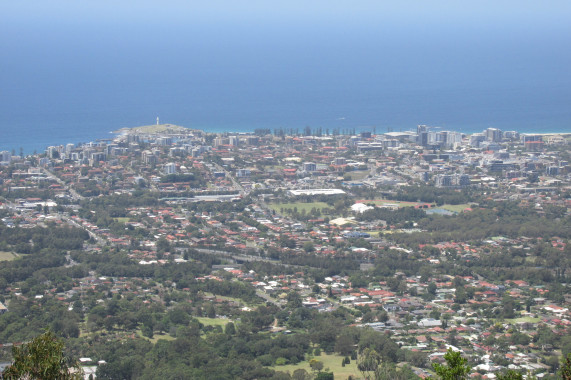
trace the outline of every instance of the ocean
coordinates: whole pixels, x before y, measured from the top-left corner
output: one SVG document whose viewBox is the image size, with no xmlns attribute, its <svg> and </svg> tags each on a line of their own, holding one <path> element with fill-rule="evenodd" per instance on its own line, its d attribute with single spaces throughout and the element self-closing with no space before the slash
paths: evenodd
<svg viewBox="0 0 571 380">
<path fill-rule="evenodd" d="M 571 132 L 571 27 L 567 21 L 568 6 L 559 12 L 540 9 L 536 14 L 521 14 L 511 22 L 482 13 L 471 24 L 461 9 L 443 19 L 432 14 L 426 22 L 419 14 L 412 21 L 407 13 L 394 13 L 396 22 L 385 16 L 374 17 L 365 10 L 344 16 L 333 11 L 313 21 L 309 12 L 282 18 L 273 13 L 226 15 L 200 10 L 199 16 L 175 17 L 175 11 L 190 11 L 179 3 L 172 12 L 139 11 L 130 19 L 127 7 L 107 17 L 108 9 L 87 10 L 71 8 L 68 17 L 52 18 L 54 10 L 44 8 L 31 16 L 17 5 L 3 5 L 14 17 L 0 21 L 0 150 L 22 149 L 25 153 L 40 152 L 50 145 L 84 142 L 113 137 L 110 132 L 121 128 L 152 124 L 157 121 L 214 132 L 243 132 L 261 128 L 313 128 L 351 130 L 399 131 L 415 129 L 419 123 L 472 134 L 489 127 L 525 132 Z"/>
</svg>

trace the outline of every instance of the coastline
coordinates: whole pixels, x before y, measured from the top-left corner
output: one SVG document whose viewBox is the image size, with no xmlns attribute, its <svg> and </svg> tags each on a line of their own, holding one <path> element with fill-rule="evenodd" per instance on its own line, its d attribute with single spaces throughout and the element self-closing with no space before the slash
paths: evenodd
<svg viewBox="0 0 571 380">
<path fill-rule="evenodd" d="M 68 143 L 78 144 L 113 139 L 115 135 L 125 134 L 135 130 L 141 133 L 161 133 L 161 128 L 166 129 L 169 127 L 172 129 L 178 128 L 190 131 L 202 131 L 206 133 L 226 133 L 230 134 L 234 133 L 238 134 L 253 133 L 257 127 L 246 128 L 237 126 L 235 128 L 213 127 L 191 128 L 172 123 L 159 124 L 160 129 L 156 130 L 157 124 L 129 127 L 122 127 L 118 129 L 102 131 L 100 134 L 93 130 L 84 132 L 72 137 L 63 136 L 59 139 L 55 136 L 51 135 L 47 136 L 38 135 L 35 142 L 33 136 L 22 137 L 21 142 L 15 143 L 6 140 L 0 141 L 0 151 L 9 151 L 14 150 L 17 154 L 21 148 L 26 156 L 35 153 L 41 153 L 50 146 L 64 145 Z M 520 135 L 539 135 L 551 137 L 558 136 L 566 138 L 571 137 L 571 130 L 558 132 L 552 130 L 548 132 L 536 132 L 526 131 L 522 132 L 515 129 Z M 475 131 L 472 127 L 469 132 L 465 132 L 451 128 L 442 127 L 441 130 L 457 131 L 469 136 L 475 133 L 481 133 L 484 129 Z M 362 131 L 371 131 L 371 127 L 355 127 L 355 132 L 358 133 Z M 384 128 L 377 127 L 377 136 L 388 132 Z M 280 126 L 262 128 L 272 130 L 281 128 Z M 413 131 L 415 127 L 409 127 L 407 131 Z M 299 127 L 298 130 L 302 131 L 303 127 Z M 503 132 L 514 129 L 505 129 Z M 78 132 L 76 130 L 70 129 L 70 131 Z M 282 128 L 287 131 L 290 128 Z M 353 129 L 349 127 L 342 129 Z M 406 131 L 403 127 L 402 131 Z"/>
</svg>

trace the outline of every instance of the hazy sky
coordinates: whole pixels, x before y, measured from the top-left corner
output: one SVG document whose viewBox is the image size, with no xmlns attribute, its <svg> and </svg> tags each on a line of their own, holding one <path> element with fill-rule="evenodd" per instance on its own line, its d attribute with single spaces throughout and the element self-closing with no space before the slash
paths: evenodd
<svg viewBox="0 0 571 380">
<path fill-rule="evenodd" d="M 384 24 L 395 26 L 444 28 L 449 27 L 470 27 L 483 30 L 513 28 L 539 31 L 543 29 L 558 30 L 569 30 L 571 10 L 571 2 L 567 0 L 546 1 L 528 0 L 486 0 L 470 1 L 446 0 L 350 1 L 329 0 L 303 1 L 298 0 L 278 1 L 238 1 L 230 0 L 184 1 L 169 0 L 163 1 L 136 0 L 118 1 L 114 0 L 64 1 L 27 0 L 23 1 L 4 1 L 0 6 L 4 26 L 24 25 L 28 27 L 67 24 L 83 25 L 90 24 L 114 26 L 118 24 L 126 27 L 133 24 L 152 27 L 162 26 L 168 28 L 179 23 L 214 24 L 221 29 L 227 26 L 255 27 L 264 26 L 326 26 L 330 28 L 357 27 L 369 27 Z"/>
<path fill-rule="evenodd" d="M 96 0 L 83 1 L 73 0 L 25 0 L 0 2 L 0 48 L 5 53 L 25 49 L 28 45 L 36 49 L 39 41 L 46 47 L 53 45 L 81 49 L 82 39 L 85 45 L 108 40 L 117 47 L 138 44 L 153 46 L 180 43 L 180 39 L 189 39 L 194 43 L 232 48 L 241 45 L 256 44 L 313 45 L 334 44 L 345 39 L 358 44 L 360 35 L 367 37 L 374 36 L 388 43 L 392 39 L 421 45 L 425 42 L 433 46 L 442 40 L 446 43 L 458 39 L 459 43 L 474 43 L 483 45 L 500 41 L 521 43 L 536 39 L 552 41 L 554 45 L 571 46 L 571 0 L 546 1 L 528 0 L 482 0 L 472 1 L 444 0 L 352 1 L 326 0 L 251 1 L 217 0 L 202 1 Z"/>
</svg>

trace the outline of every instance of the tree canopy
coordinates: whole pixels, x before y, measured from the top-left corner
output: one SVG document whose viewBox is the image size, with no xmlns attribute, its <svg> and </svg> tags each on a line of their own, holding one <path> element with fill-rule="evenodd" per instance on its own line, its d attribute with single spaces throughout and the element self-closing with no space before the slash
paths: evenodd
<svg viewBox="0 0 571 380">
<path fill-rule="evenodd" d="M 61 380 L 82 379 L 81 371 L 77 363 L 70 362 L 64 355 L 64 343 L 56 337 L 54 333 L 48 330 L 28 343 L 18 346 L 14 346 L 12 351 L 14 359 L 13 363 L 2 374 L 5 379 L 26 379 Z"/>
<path fill-rule="evenodd" d="M 471 367 L 467 365 L 467 360 L 460 355 L 462 354 L 458 351 L 455 351 L 449 348 L 443 358 L 446 360 L 446 365 L 440 364 L 437 363 L 433 364 L 433 368 L 437 375 L 439 380 L 461 380 L 466 379 L 471 369 Z"/>
</svg>

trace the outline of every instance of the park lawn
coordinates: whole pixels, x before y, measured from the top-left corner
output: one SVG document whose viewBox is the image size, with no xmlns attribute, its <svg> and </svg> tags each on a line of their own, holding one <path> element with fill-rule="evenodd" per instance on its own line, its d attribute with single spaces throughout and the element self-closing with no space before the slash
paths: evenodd
<svg viewBox="0 0 571 380">
<path fill-rule="evenodd" d="M 507 322 L 511 324 L 514 324 L 522 322 L 533 323 L 537 323 L 541 321 L 541 319 L 540 318 L 526 317 L 520 317 L 522 318 L 506 319 L 503 321 Z"/>
<path fill-rule="evenodd" d="M 130 218 L 126 217 L 116 217 L 118 218 L 114 218 L 114 220 L 120 223 L 126 223 L 130 221 Z"/>
<path fill-rule="evenodd" d="M 204 292 L 204 295 L 209 296 L 213 296 L 217 299 L 222 299 L 220 300 L 235 302 L 241 304 L 247 304 L 245 301 L 239 298 L 235 297 L 226 296 L 216 295 L 212 293 L 208 292 Z"/>
<path fill-rule="evenodd" d="M 347 364 L 344 368 L 341 363 L 344 357 L 339 355 L 333 354 L 331 355 L 323 353 L 319 356 L 315 356 L 314 358 L 324 363 L 323 371 L 329 372 L 333 372 L 335 380 L 346 380 L 349 376 L 356 377 L 360 376 L 360 373 L 357 367 L 356 360 L 352 360 L 350 364 Z M 309 359 L 294 365 L 292 364 L 280 366 L 276 365 L 271 367 L 274 371 L 289 372 L 291 374 L 297 369 L 305 369 L 308 373 L 312 373 L 309 363 Z"/>
<path fill-rule="evenodd" d="M 202 324 L 206 326 L 220 326 L 224 328 L 228 322 L 233 322 L 232 320 L 224 318 L 218 318 L 198 317 L 193 317 L 196 319 Z"/>
<path fill-rule="evenodd" d="M 387 204 L 396 205 L 400 208 L 401 207 L 414 207 L 427 204 L 428 203 L 420 202 L 415 202 L 399 201 L 395 200 L 379 199 L 374 199 L 372 200 L 359 200 L 355 202 L 357 203 L 374 204 L 374 205 L 381 206 Z"/>
<path fill-rule="evenodd" d="M 313 207 L 320 210 L 327 208 L 334 209 L 325 202 L 312 202 L 308 203 L 298 202 L 291 202 L 289 203 L 273 203 L 268 205 L 269 207 L 277 212 L 281 212 L 281 207 L 285 210 L 289 209 L 294 210 L 294 208 L 297 208 L 298 212 L 302 213 L 302 209 L 309 213 Z"/>
<path fill-rule="evenodd" d="M 370 173 L 369 170 L 360 170 L 358 171 L 353 171 L 347 172 L 343 175 L 348 175 L 351 179 L 353 181 L 357 181 L 362 180 L 367 177 L 368 174 Z"/>
<path fill-rule="evenodd" d="M 0 261 L 11 261 L 17 258 L 18 256 L 10 252 L 2 251 L 0 251 Z"/>
<path fill-rule="evenodd" d="M 440 207 L 441 208 L 450 211 L 454 212 L 459 213 L 470 207 L 470 205 L 468 204 L 450 205 L 446 204 Z"/>
<path fill-rule="evenodd" d="M 257 300 L 247 301 L 241 299 L 236 297 L 225 296 L 217 295 L 208 292 L 204 292 L 204 295 L 210 296 L 214 296 L 217 298 L 215 299 L 220 299 L 225 301 L 234 302 L 241 305 L 245 305 L 251 307 L 253 307 L 261 305 L 265 305 L 265 301 L 262 302 L 262 300 L 258 298 Z"/>
<path fill-rule="evenodd" d="M 177 338 L 171 336 L 171 335 L 163 333 L 154 333 L 153 338 L 149 338 L 142 335 L 141 329 L 137 329 L 136 332 L 137 336 L 138 336 L 151 342 L 155 345 L 160 339 L 170 341 L 171 341 Z"/>
<path fill-rule="evenodd" d="M 368 204 L 374 204 L 379 206 L 387 204 L 394 204 L 399 207 L 415 207 L 428 204 L 424 202 L 412 202 L 391 200 L 381 199 L 375 199 L 373 200 L 360 200 L 356 202 Z M 459 213 L 470 207 L 470 204 L 462 204 L 456 205 L 447 204 L 438 207 L 452 212 Z M 435 204 L 431 204 L 432 207 L 435 207 Z"/>
<path fill-rule="evenodd" d="M 535 257 L 526 257 L 525 259 L 525 263 L 529 264 L 533 264 L 535 263 L 537 258 Z"/>
</svg>

